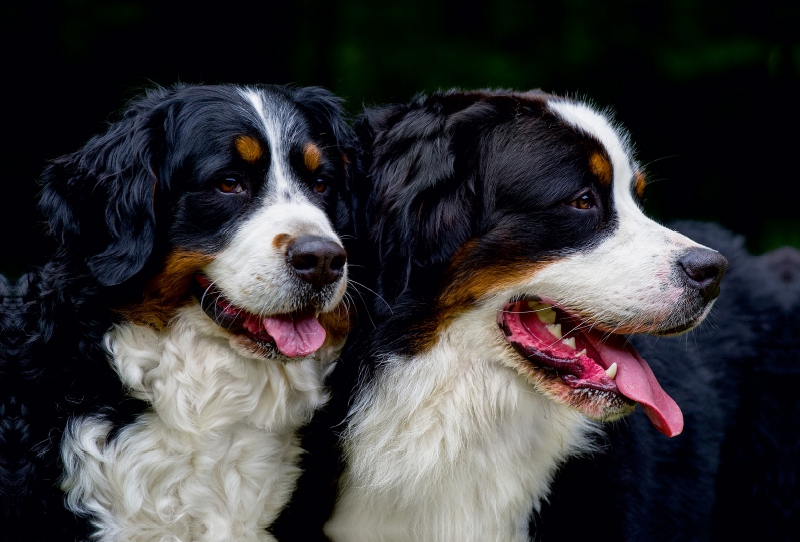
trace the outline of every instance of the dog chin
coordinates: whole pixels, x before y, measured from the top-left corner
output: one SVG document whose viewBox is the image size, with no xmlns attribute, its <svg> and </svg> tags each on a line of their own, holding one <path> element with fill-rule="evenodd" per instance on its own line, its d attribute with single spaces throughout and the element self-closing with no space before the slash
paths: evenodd
<svg viewBox="0 0 800 542">
<path fill-rule="evenodd" d="M 708 303 L 700 310 L 698 315 L 688 319 L 686 322 L 673 325 L 664 326 L 664 328 L 656 330 L 650 332 L 650 334 L 667 337 L 679 335 L 687 332 L 693 329 L 703 322 L 708 315 L 709 315 L 716 300 L 713 300 Z"/>
</svg>

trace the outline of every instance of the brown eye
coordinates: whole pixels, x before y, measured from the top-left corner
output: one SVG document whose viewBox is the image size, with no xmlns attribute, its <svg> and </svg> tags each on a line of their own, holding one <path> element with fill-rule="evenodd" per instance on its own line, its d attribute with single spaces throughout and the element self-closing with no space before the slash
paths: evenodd
<svg viewBox="0 0 800 542">
<path fill-rule="evenodd" d="M 313 188 L 316 192 L 321 194 L 326 192 L 328 187 L 328 186 L 324 179 L 320 178 L 315 181 Z"/>
<path fill-rule="evenodd" d="M 580 196 L 575 200 L 568 204 L 578 209 L 585 210 L 594 207 L 594 200 L 591 194 L 586 193 Z"/>
<path fill-rule="evenodd" d="M 236 179 L 232 177 L 228 177 L 223 180 L 221 180 L 217 186 L 218 190 L 221 192 L 229 194 L 236 194 L 241 193 L 244 189 L 241 182 Z"/>
</svg>

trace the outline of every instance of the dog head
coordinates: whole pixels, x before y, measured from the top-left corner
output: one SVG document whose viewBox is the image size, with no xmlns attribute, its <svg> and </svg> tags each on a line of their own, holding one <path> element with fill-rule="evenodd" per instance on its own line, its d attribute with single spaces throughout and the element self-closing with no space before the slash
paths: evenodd
<svg viewBox="0 0 800 542">
<path fill-rule="evenodd" d="M 319 88 L 207 86 L 179 86 L 151 91 L 128 107 L 122 119 L 75 153 L 56 160 L 45 172 L 40 207 L 60 245 L 58 254 L 72 276 L 84 276 L 127 320 L 159 327 L 166 326 L 179 307 L 199 300 L 204 311 L 227 333 L 236 347 L 258 357 L 298 357 L 316 351 L 327 338 L 341 342 L 344 323 L 336 315 L 347 284 L 347 256 L 338 234 L 351 231 L 352 207 L 346 199 L 354 162 L 352 133 L 342 119 L 340 99 Z"/>
<path fill-rule="evenodd" d="M 670 436 L 681 432 L 681 411 L 660 387 L 649 367 L 625 340 L 623 333 L 675 334 L 692 328 L 709 313 L 727 263 L 722 256 L 648 219 L 640 209 L 645 175 L 633 159 L 626 134 L 587 104 L 536 92 L 450 92 L 419 98 L 411 104 L 370 111 L 357 130 L 372 145 L 367 159 L 374 187 L 368 210 L 370 234 L 380 257 L 377 291 L 393 310 L 395 323 L 382 342 L 405 345 L 412 354 L 432 348 L 455 322 L 469 329 L 460 334 L 472 352 L 502 352 L 500 362 L 525 377 L 537 390 L 596 419 L 611 420 L 629 412 L 639 402 L 658 429 Z"/>
</svg>

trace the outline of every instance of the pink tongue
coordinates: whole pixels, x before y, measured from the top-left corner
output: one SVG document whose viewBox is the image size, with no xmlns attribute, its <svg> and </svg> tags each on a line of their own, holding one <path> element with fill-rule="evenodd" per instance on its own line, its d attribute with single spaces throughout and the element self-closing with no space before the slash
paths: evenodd
<svg viewBox="0 0 800 542">
<path fill-rule="evenodd" d="M 646 414 L 655 427 L 664 434 L 670 437 L 680 434 L 683 428 L 683 415 L 675 401 L 662 389 L 647 362 L 641 358 L 634 348 L 625 341 L 624 337 L 613 335 L 603 340 L 601 335 L 597 333 L 585 333 L 587 337 L 607 366 L 617 362 L 616 384 L 621 393 L 630 399 L 641 404 Z"/>
<path fill-rule="evenodd" d="M 290 358 L 308 355 L 319 349 L 322 345 L 326 337 L 326 331 L 313 315 L 292 317 L 287 314 L 274 317 L 268 317 L 263 320 L 263 325 L 268 334 L 274 339 L 277 347 L 281 353 Z"/>
</svg>

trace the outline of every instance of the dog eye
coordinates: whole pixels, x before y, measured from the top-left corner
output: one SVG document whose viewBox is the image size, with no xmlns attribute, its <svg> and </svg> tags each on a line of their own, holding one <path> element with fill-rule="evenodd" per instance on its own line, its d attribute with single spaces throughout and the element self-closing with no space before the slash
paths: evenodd
<svg viewBox="0 0 800 542">
<path fill-rule="evenodd" d="M 218 182 L 217 188 L 220 192 L 228 194 L 237 194 L 243 192 L 244 190 L 243 184 L 237 179 L 232 177 L 228 177 Z"/>
<path fill-rule="evenodd" d="M 584 193 L 574 200 L 568 203 L 569 205 L 575 208 L 583 210 L 594 208 L 595 204 L 593 196 L 589 193 Z"/>
<path fill-rule="evenodd" d="M 328 187 L 327 181 L 323 178 L 318 178 L 315 182 L 313 186 L 314 191 L 318 193 L 323 194 L 327 191 Z"/>
</svg>

